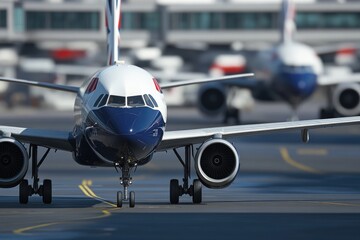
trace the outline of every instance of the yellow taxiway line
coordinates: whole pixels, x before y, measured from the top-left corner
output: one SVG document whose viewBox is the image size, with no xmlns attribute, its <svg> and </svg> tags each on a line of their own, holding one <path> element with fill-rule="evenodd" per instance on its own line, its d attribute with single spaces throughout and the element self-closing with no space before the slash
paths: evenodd
<svg viewBox="0 0 360 240">
<path fill-rule="evenodd" d="M 280 149 L 280 153 L 282 157 L 283 160 L 290 165 L 296 168 L 305 172 L 316 174 L 321 174 L 321 172 L 313 168 L 300 163 L 291 158 L 291 157 L 287 149 L 288 148 L 282 147 Z"/>
<path fill-rule="evenodd" d="M 69 221 L 62 221 L 45 223 L 37 225 L 21 228 L 13 230 L 13 233 L 19 235 L 28 235 L 27 231 L 28 232 L 38 229 L 61 224 L 67 224 L 71 222 L 74 222 L 90 220 L 99 219 L 111 216 L 111 214 L 110 210 L 101 210 L 102 214 L 99 216 L 77 219 L 73 219 Z M 88 197 L 99 201 L 107 204 L 113 207 L 116 207 L 116 205 L 98 196 L 91 190 L 89 186 L 93 185 L 91 180 L 83 180 L 81 185 L 79 185 L 80 190 Z"/>
</svg>

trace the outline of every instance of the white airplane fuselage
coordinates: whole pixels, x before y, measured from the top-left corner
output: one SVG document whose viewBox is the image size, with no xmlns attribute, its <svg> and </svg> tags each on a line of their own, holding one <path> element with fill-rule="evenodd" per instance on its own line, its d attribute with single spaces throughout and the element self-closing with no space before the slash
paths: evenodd
<svg viewBox="0 0 360 240">
<path fill-rule="evenodd" d="M 120 166 L 127 164 L 131 166 L 140 165 L 146 163 L 151 160 L 152 155 L 162 139 L 164 133 L 167 116 L 167 110 L 163 95 L 157 82 L 153 76 L 144 70 L 135 66 L 123 64 L 117 64 L 104 68 L 96 73 L 82 85 L 76 99 L 75 106 L 75 119 L 76 123 L 73 133 L 75 137 L 77 149 L 74 155 L 75 160 L 82 165 L 103 166 L 112 165 L 116 164 Z"/>
<path fill-rule="evenodd" d="M 268 88 L 285 101 L 295 108 L 304 100 L 311 96 L 316 89 L 318 84 L 317 82 L 319 75 L 323 73 L 323 65 L 320 59 L 312 48 L 300 43 L 292 41 L 283 42 L 268 50 L 259 53 L 255 68 L 254 70 L 257 77 L 263 80 Z"/>
</svg>

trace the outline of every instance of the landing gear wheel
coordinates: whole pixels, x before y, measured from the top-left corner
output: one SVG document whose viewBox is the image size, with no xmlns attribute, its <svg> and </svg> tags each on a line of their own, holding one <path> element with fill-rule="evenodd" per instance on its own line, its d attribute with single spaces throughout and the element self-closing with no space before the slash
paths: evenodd
<svg viewBox="0 0 360 240">
<path fill-rule="evenodd" d="M 198 204 L 202 202 L 202 186 L 201 182 L 197 179 L 196 178 L 193 182 L 193 188 L 192 199 L 194 204 Z"/>
<path fill-rule="evenodd" d="M 46 204 L 50 204 L 52 201 L 52 185 L 51 180 L 47 179 L 46 178 L 43 182 L 42 190 L 43 192 L 42 191 L 43 203 Z"/>
<path fill-rule="evenodd" d="M 180 191 L 179 186 L 179 181 L 176 179 L 172 179 L 170 182 L 170 203 L 173 204 L 178 204 L 179 202 Z"/>
<path fill-rule="evenodd" d="M 123 192 L 119 191 L 117 193 L 117 207 L 121 208 L 122 206 L 122 193 Z"/>
<path fill-rule="evenodd" d="M 29 193 L 29 189 L 28 180 L 22 180 L 19 187 L 19 202 L 22 204 L 26 204 L 28 203 L 28 199 L 30 194 Z"/>
<path fill-rule="evenodd" d="M 134 208 L 135 206 L 135 193 L 136 192 L 132 191 L 130 192 L 129 205 L 130 208 Z"/>
</svg>

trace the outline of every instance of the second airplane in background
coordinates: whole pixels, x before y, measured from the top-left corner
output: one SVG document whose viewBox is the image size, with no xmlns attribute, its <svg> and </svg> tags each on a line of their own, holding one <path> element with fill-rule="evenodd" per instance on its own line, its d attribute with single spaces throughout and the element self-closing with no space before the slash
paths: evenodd
<svg viewBox="0 0 360 240">
<path fill-rule="evenodd" d="M 251 90 L 255 98 L 261 100 L 282 100 L 289 104 L 293 110 L 292 120 L 298 119 L 297 112 L 298 106 L 311 96 L 319 86 L 326 87 L 328 91 L 327 99 L 328 105 L 326 108 L 320 110 L 320 117 L 324 118 L 340 116 L 356 116 L 360 114 L 360 85 L 356 82 L 360 82 L 360 74 L 350 74 L 338 76 L 325 75 L 323 64 L 316 50 L 304 44 L 297 42 L 293 39 L 293 34 L 295 30 L 295 8 L 294 3 L 290 0 L 284 0 L 282 4 L 280 29 L 281 33 L 281 41 L 271 48 L 266 50 L 260 51 L 252 64 L 250 68 L 255 74 L 257 80 L 252 79 L 226 82 L 208 85 L 201 88 L 199 99 L 200 107 L 204 113 L 212 115 L 216 114 L 225 113 L 225 122 L 230 117 L 238 118 L 238 111 L 226 106 L 226 87 L 233 87 L 246 88 Z M 336 47 L 328 50 L 332 52 L 336 51 Z"/>
</svg>

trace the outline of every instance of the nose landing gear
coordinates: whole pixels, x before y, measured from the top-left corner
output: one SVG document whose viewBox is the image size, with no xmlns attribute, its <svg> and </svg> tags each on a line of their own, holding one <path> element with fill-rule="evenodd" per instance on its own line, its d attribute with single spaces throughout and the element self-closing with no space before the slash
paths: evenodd
<svg viewBox="0 0 360 240">
<path fill-rule="evenodd" d="M 121 169 L 122 177 L 120 177 L 120 183 L 123 187 L 124 189 L 122 193 L 122 191 L 118 191 L 117 194 L 117 207 L 121 208 L 123 204 L 123 201 L 127 201 L 129 202 L 129 206 L 130 208 L 134 208 L 135 206 L 135 192 L 133 191 L 128 192 L 128 188 L 132 183 L 132 179 L 130 176 L 130 172 L 132 168 L 132 167 L 129 166 L 129 164 L 125 164 L 124 166 L 120 167 L 119 164 L 116 164 L 115 166 L 116 170 L 119 166 Z"/>
</svg>

